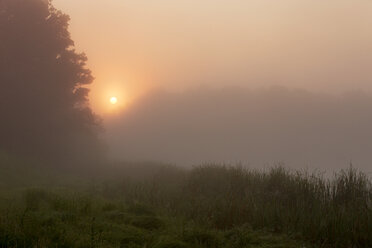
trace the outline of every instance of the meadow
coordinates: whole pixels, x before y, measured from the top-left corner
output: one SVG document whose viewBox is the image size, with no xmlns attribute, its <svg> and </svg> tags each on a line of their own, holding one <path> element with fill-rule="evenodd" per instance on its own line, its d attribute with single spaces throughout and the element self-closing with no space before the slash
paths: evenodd
<svg viewBox="0 0 372 248">
<path fill-rule="evenodd" d="M 292 171 L 279 166 L 264 170 L 255 170 L 236 165 L 207 164 L 187 169 L 155 163 L 118 163 L 92 169 L 57 169 L 27 164 L 29 163 L 3 156 L 0 161 L 0 247 L 126 247 L 133 248 L 146 247 L 163 248 L 204 247 L 251 248 L 292 247 L 338 247 L 342 248 L 363 247 L 372 247 L 372 186 L 370 178 L 365 174 L 351 167 L 330 177 L 317 173 Z"/>
</svg>

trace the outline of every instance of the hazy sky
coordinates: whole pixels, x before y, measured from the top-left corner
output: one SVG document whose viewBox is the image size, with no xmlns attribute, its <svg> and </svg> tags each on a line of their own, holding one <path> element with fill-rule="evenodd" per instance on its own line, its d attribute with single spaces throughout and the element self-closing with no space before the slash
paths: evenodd
<svg viewBox="0 0 372 248">
<path fill-rule="evenodd" d="M 100 113 L 108 112 L 108 100 L 111 95 L 117 95 L 120 102 L 133 99 L 151 88 L 162 86 L 166 88 L 179 89 L 201 85 L 243 85 L 249 87 L 256 87 L 277 84 L 319 90 L 339 91 L 360 88 L 367 89 L 372 88 L 372 1 L 364 0 L 176 0 L 54 0 L 55 6 L 70 15 L 72 19 L 70 29 L 79 51 L 85 51 L 89 58 L 89 66 L 93 71 L 96 78 L 91 97 L 94 109 Z"/>
<path fill-rule="evenodd" d="M 372 97 L 357 93 L 345 96 L 330 93 L 361 90 L 372 91 L 372 1 L 368 0 L 107 0 L 54 0 L 55 5 L 71 16 L 71 32 L 79 51 L 85 51 L 89 58 L 89 65 L 96 77 L 91 96 L 92 107 L 106 120 L 106 137 L 112 156 L 122 159 L 158 160 L 181 164 L 193 164 L 208 161 L 242 161 L 259 165 L 281 161 L 300 167 L 340 168 L 352 161 L 360 168 L 369 170 L 371 139 L 370 128 L 372 121 Z M 271 85 L 283 85 L 290 89 L 268 90 L 260 89 Z M 117 96 L 119 103 L 114 109 L 109 102 L 110 96 Z M 312 91 L 294 90 L 290 88 L 299 88 Z M 130 103 L 126 108 L 122 108 L 126 101 Z M 162 87 L 165 91 L 153 90 Z"/>
</svg>

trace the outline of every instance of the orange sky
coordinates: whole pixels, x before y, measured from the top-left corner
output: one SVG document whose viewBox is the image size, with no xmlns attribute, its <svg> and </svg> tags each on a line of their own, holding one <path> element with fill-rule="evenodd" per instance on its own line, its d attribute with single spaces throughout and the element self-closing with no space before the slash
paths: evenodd
<svg viewBox="0 0 372 248">
<path fill-rule="evenodd" d="M 249 87 L 257 87 L 276 84 L 320 90 L 370 89 L 372 84 L 372 1 L 362 0 L 176 0 L 54 0 L 54 5 L 72 17 L 70 29 L 78 50 L 86 52 L 96 80 L 92 88 L 91 100 L 93 108 L 101 114 L 110 112 L 109 98 L 114 95 L 118 97 L 120 105 L 155 87 L 163 87 L 171 89 L 180 89 L 202 85 L 216 85 L 237 84 Z"/>
</svg>

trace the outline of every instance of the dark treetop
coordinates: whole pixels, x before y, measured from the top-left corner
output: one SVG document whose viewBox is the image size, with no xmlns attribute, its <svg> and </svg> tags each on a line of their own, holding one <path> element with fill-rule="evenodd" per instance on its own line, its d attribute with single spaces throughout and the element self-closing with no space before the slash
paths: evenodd
<svg viewBox="0 0 372 248">
<path fill-rule="evenodd" d="M 71 161 L 82 160 L 96 154 L 99 144 L 97 137 L 99 126 L 97 119 L 88 105 L 88 96 L 89 90 L 85 87 L 93 82 L 93 78 L 90 70 L 86 68 L 86 56 L 76 52 L 68 28 L 69 17 L 56 9 L 52 6 L 50 0 L 0 0 L 0 147 L 0 151 L 16 154 L 20 154 L 37 158 L 58 161 L 67 160 Z"/>
</svg>

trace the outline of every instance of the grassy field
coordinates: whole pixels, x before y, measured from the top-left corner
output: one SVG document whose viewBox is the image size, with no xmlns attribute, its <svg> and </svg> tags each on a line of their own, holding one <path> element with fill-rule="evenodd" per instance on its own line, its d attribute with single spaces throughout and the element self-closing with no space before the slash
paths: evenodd
<svg viewBox="0 0 372 248">
<path fill-rule="evenodd" d="M 280 235 L 274 235 L 267 232 L 254 231 L 248 226 L 244 226 L 223 230 L 216 229 L 181 218 L 172 217 L 159 213 L 151 207 L 139 204 L 126 204 L 120 201 L 111 201 L 90 195 L 62 192 L 55 193 L 38 189 L 31 189 L 22 192 L 19 197 L 14 198 L 2 199 L 2 204 L 0 226 L 0 247 L 126 247 L 135 248 L 146 247 L 169 248 L 198 247 L 298 247 L 302 244 Z"/>
<path fill-rule="evenodd" d="M 27 169 L 27 163 L 2 157 L 0 171 L 0 247 L 158 247 L 164 248 L 193 247 L 225 247 L 229 248 L 258 247 L 338 247 L 343 248 L 362 247 L 372 247 L 372 190 L 371 181 L 366 175 L 351 168 L 341 172 L 329 179 L 318 174 L 302 173 L 287 170 L 282 167 L 277 167 L 264 171 L 248 170 L 238 166 L 204 165 L 188 170 L 152 163 L 112 165 L 104 169 L 64 171 L 32 166 Z"/>
</svg>

